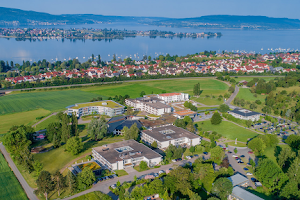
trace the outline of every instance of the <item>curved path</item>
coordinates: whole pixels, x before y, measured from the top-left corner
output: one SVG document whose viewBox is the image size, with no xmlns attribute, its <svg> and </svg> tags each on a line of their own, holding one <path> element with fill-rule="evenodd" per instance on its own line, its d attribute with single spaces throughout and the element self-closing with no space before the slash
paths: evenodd
<svg viewBox="0 0 300 200">
<path fill-rule="evenodd" d="M 9 165 L 13 171 L 17 179 L 18 179 L 24 190 L 27 195 L 27 197 L 31 200 L 38 200 L 38 199 L 34 193 L 34 189 L 31 188 L 25 180 L 23 176 L 22 176 L 20 172 L 12 160 L 9 154 L 6 150 L 4 146 L 1 141 L 0 145 L 0 149 Z"/>
<path fill-rule="evenodd" d="M 57 112 L 55 112 L 50 115 L 44 118 L 38 122 L 31 126 L 34 127 L 44 121 L 52 116 L 57 114 Z"/>
</svg>

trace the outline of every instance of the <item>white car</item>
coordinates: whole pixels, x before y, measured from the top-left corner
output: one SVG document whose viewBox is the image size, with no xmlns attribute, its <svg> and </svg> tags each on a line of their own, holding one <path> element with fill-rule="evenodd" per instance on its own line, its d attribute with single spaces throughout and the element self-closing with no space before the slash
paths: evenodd
<svg viewBox="0 0 300 200">
<path fill-rule="evenodd" d="M 111 186 L 112 189 L 116 189 L 116 184 L 114 184 L 112 185 Z"/>
<path fill-rule="evenodd" d="M 254 175 L 252 173 L 248 172 L 247 171 L 246 175 L 249 176 Z"/>
<path fill-rule="evenodd" d="M 239 156 L 236 155 L 232 155 L 233 158 L 234 156 L 234 158 Z"/>
<path fill-rule="evenodd" d="M 159 173 L 160 174 L 165 173 L 165 171 L 164 170 L 160 170 Z"/>
<path fill-rule="evenodd" d="M 175 158 L 174 160 L 173 158 L 172 162 L 176 162 Z"/>
<path fill-rule="evenodd" d="M 187 159 L 191 159 L 191 156 L 186 156 Z"/>
</svg>

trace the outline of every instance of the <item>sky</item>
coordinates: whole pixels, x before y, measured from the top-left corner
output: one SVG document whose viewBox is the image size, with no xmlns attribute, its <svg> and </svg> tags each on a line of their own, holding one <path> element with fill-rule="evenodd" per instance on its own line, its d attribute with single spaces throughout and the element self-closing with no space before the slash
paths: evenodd
<svg viewBox="0 0 300 200">
<path fill-rule="evenodd" d="M 300 11 L 299 13 L 300 4 L 300 0 L 53 0 L 49 1 L 45 0 L 0 0 L 0 6 L 42 12 L 53 14 L 93 14 L 106 15 L 129 16 L 144 16 L 163 17 L 178 18 L 197 17 L 207 15 L 217 15 L 221 14 L 238 15 L 257 15 L 273 17 L 300 19 Z"/>
</svg>

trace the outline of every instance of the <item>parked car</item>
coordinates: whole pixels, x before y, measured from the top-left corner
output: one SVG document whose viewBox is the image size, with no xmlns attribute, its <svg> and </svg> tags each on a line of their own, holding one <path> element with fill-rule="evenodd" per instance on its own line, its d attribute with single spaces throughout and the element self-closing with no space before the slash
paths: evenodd
<svg viewBox="0 0 300 200">
<path fill-rule="evenodd" d="M 256 178 L 252 177 L 251 180 L 253 182 L 257 182 L 258 180 Z"/>
<path fill-rule="evenodd" d="M 173 158 L 172 162 L 176 162 L 178 160 L 174 159 Z"/>
<path fill-rule="evenodd" d="M 199 155 L 197 154 L 195 154 L 194 157 L 199 157 Z"/>
<path fill-rule="evenodd" d="M 174 169 L 173 168 L 169 168 L 170 171 Z"/>
<path fill-rule="evenodd" d="M 242 168 L 246 171 L 250 170 L 249 169 L 245 167 L 246 168 Z"/>
<path fill-rule="evenodd" d="M 229 151 L 227 152 L 231 154 L 233 152 Z"/>
<path fill-rule="evenodd" d="M 177 159 L 175 160 L 177 161 L 181 161 L 183 159 L 179 158 Z"/>
<path fill-rule="evenodd" d="M 103 181 L 103 178 L 98 178 L 97 181 L 99 181 L 99 182 Z"/>
<path fill-rule="evenodd" d="M 240 155 L 240 157 L 245 157 L 245 155 Z"/>
<path fill-rule="evenodd" d="M 245 163 L 242 161 L 238 161 L 238 163 L 243 164 L 241 163 Z"/>
<path fill-rule="evenodd" d="M 115 184 L 111 185 L 112 190 L 113 189 L 117 189 L 115 188 L 117 187 L 116 184 Z"/>
<path fill-rule="evenodd" d="M 208 155 L 208 152 L 203 152 L 203 154 Z"/>
<path fill-rule="evenodd" d="M 232 157 L 237 158 L 235 157 L 239 157 L 236 155 L 232 155 Z"/>
<path fill-rule="evenodd" d="M 239 157 L 235 157 L 236 160 L 240 160 L 240 158 Z"/>
<path fill-rule="evenodd" d="M 187 159 L 191 159 L 191 156 L 186 156 Z"/>
<path fill-rule="evenodd" d="M 113 179 L 114 177 L 115 176 L 112 175 L 108 176 L 110 179 Z"/>
<path fill-rule="evenodd" d="M 247 171 L 246 175 L 249 176 L 254 175 L 252 173 L 248 172 Z"/>
<path fill-rule="evenodd" d="M 252 151 L 248 151 L 249 154 L 253 154 L 253 152 Z"/>
<path fill-rule="evenodd" d="M 159 173 L 160 174 L 165 173 L 165 171 L 164 170 L 160 170 Z"/>
<path fill-rule="evenodd" d="M 154 177 L 158 177 L 160 175 L 158 173 L 154 173 L 153 175 Z"/>
</svg>

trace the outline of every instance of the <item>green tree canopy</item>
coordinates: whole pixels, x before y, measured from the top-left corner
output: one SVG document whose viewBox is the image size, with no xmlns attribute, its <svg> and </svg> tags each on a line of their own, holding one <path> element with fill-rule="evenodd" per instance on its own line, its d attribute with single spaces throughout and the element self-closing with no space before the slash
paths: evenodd
<svg viewBox="0 0 300 200">
<path fill-rule="evenodd" d="M 229 194 L 230 195 L 232 193 L 233 187 L 232 183 L 228 178 L 222 177 L 223 178 L 218 178 L 214 183 L 211 192 L 217 196 L 222 200 L 226 200 Z"/>
<path fill-rule="evenodd" d="M 89 123 L 87 132 L 90 137 L 95 141 L 103 139 L 107 134 L 107 124 L 103 116 L 99 119 L 94 119 Z"/>
<path fill-rule="evenodd" d="M 262 139 L 260 138 L 256 138 L 252 139 L 248 144 L 248 147 L 256 154 L 261 155 L 264 151 L 266 147 L 266 146 Z"/>
<path fill-rule="evenodd" d="M 211 120 L 211 124 L 216 125 L 220 124 L 222 122 L 222 118 L 220 114 L 218 113 L 220 112 L 215 112 L 212 117 Z"/>
<path fill-rule="evenodd" d="M 77 180 L 78 178 L 78 187 L 80 190 L 84 190 L 88 187 L 92 185 L 95 181 L 96 179 L 95 175 L 92 170 L 88 167 L 86 167 L 81 171 L 83 172 L 79 173 Z"/>
<path fill-rule="evenodd" d="M 82 139 L 76 136 L 74 137 L 73 137 L 69 139 L 68 140 L 66 145 L 66 149 L 67 151 L 73 153 L 71 154 L 76 155 L 80 153 L 83 148 L 83 146 Z"/>
<path fill-rule="evenodd" d="M 46 199 L 47 200 L 49 192 L 53 191 L 54 187 L 54 184 L 52 180 L 51 174 L 47 171 L 42 171 L 39 176 L 37 180 L 36 179 L 37 186 L 37 190 L 35 190 L 35 193 L 44 195 Z"/>
</svg>

